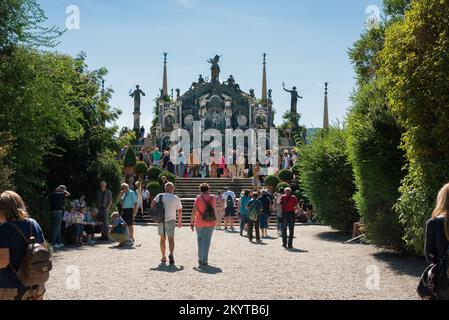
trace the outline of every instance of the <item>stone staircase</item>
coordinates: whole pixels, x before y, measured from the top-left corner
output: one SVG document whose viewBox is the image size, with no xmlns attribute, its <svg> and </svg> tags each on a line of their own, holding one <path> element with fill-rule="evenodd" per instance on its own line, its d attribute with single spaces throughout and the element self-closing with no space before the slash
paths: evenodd
<svg viewBox="0 0 449 320">
<path fill-rule="evenodd" d="M 183 225 L 189 225 L 195 199 L 199 192 L 199 185 L 202 183 L 208 183 L 211 188 L 211 194 L 216 195 L 218 190 L 224 190 L 225 187 L 229 187 L 237 195 L 238 199 L 242 190 L 252 190 L 252 179 L 233 179 L 235 180 L 220 178 L 209 178 L 205 179 L 197 178 L 178 178 L 175 187 L 175 194 L 180 197 L 183 207 L 183 220 L 182 218 Z M 151 219 L 148 216 L 140 217 L 135 218 L 137 223 L 152 223 Z M 271 217 L 270 223 L 276 223 L 275 217 Z M 236 218 L 236 222 L 238 222 L 238 218 Z"/>
</svg>

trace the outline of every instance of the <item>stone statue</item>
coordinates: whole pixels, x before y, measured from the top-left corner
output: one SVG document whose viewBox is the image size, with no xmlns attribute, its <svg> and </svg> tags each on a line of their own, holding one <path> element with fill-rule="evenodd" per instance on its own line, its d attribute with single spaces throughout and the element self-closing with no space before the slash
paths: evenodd
<svg viewBox="0 0 449 320">
<path fill-rule="evenodd" d="M 251 97 L 253 97 L 254 99 L 255 95 L 255 90 L 254 89 L 250 89 L 250 93 Z"/>
<path fill-rule="evenodd" d="M 219 67 L 218 63 L 220 59 L 220 55 L 216 55 L 213 59 L 209 59 L 208 61 L 211 65 L 212 63 L 211 70 L 211 81 L 214 82 L 219 82 L 220 67 Z"/>
<path fill-rule="evenodd" d="M 141 95 L 145 96 L 145 93 L 141 90 L 139 85 L 136 85 L 136 89 L 134 92 L 130 93 L 130 97 L 134 98 L 134 108 L 135 112 L 140 112 L 141 102 Z"/>
<path fill-rule="evenodd" d="M 176 88 L 177 100 L 180 100 L 180 89 L 178 88 L 177 90 Z"/>
<path fill-rule="evenodd" d="M 160 89 L 160 98 L 163 99 L 164 98 L 164 94 L 163 89 Z"/>
<path fill-rule="evenodd" d="M 230 86 L 234 87 L 235 85 L 235 80 L 233 76 L 231 74 L 227 81 L 227 84 Z"/>
<path fill-rule="evenodd" d="M 205 81 L 202 75 L 201 74 L 199 75 L 198 84 L 200 84 L 200 85 L 205 83 Z"/>
<path fill-rule="evenodd" d="M 272 100 L 272 89 L 269 89 L 268 92 L 268 100 Z"/>
<path fill-rule="evenodd" d="M 293 86 L 292 90 L 288 90 L 285 88 L 285 84 L 283 84 L 283 87 L 284 91 L 289 92 L 291 95 L 291 113 L 296 115 L 298 110 L 297 107 L 298 99 L 302 99 L 304 97 L 301 97 L 298 93 L 296 89 L 298 88 L 294 87 Z"/>
</svg>

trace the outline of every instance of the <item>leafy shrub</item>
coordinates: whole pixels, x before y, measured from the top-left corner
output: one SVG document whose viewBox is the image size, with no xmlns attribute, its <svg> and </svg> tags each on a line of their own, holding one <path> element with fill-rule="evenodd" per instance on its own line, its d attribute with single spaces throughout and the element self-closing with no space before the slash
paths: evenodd
<svg viewBox="0 0 449 320">
<path fill-rule="evenodd" d="M 167 171 L 164 171 L 159 175 L 158 180 L 161 181 L 161 178 L 164 176 L 166 176 L 169 182 L 176 183 L 177 178 L 176 175 L 173 174 Z"/>
<path fill-rule="evenodd" d="M 276 176 L 272 175 L 265 177 L 265 185 L 271 187 L 276 187 L 280 182 L 279 178 Z"/>
<path fill-rule="evenodd" d="M 287 169 L 284 169 L 280 171 L 278 175 L 281 181 L 288 182 L 292 181 L 294 176 L 292 171 Z"/>
<path fill-rule="evenodd" d="M 137 162 L 136 157 L 137 157 L 135 151 L 132 149 L 134 148 L 129 147 L 126 152 L 124 158 L 124 167 L 135 167 Z"/>
<path fill-rule="evenodd" d="M 148 169 L 147 174 L 148 178 L 152 181 L 156 181 L 159 180 L 159 177 L 163 170 L 156 166 L 153 166 Z"/>
<path fill-rule="evenodd" d="M 314 206 L 321 221 L 336 229 L 344 231 L 348 231 L 352 229 L 353 223 L 359 220 L 359 218 L 352 198 L 355 191 L 353 175 L 351 165 L 349 164 L 346 152 L 346 141 L 344 131 L 337 128 L 331 128 L 328 130 L 321 130 L 309 145 L 302 146 L 300 150 L 301 160 L 300 164 L 301 170 L 301 176 L 300 181 L 301 187 L 305 192 L 307 197 Z"/>
<path fill-rule="evenodd" d="M 134 169 L 137 176 L 140 177 L 144 176 L 147 172 L 148 171 L 148 167 L 146 163 L 141 161 L 140 161 L 136 163 L 135 169 Z"/>
<path fill-rule="evenodd" d="M 150 193 L 151 197 L 154 197 L 163 192 L 162 186 L 157 182 L 153 181 L 147 185 L 147 189 Z"/>
<path fill-rule="evenodd" d="M 279 192 L 279 190 L 283 188 L 283 189 L 291 187 L 290 184 L 289 184 L 285 182 L 280 182 L 276 187 L 276 191 Z"/>
</svg>

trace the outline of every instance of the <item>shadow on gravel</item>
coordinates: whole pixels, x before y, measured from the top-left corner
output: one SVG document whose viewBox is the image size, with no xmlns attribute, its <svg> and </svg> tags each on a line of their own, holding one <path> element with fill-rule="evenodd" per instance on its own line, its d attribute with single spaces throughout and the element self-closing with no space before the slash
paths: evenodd
<svg viewBox="0 0 449 320">
<path fill-rule="evenodd" d="M 296 248 L 291 248 L 293 249 L 287 249 L 288 252 L 293 253 L 307 253 L 310 251 Z"/>
<path fill-rule="evenodd" d="M 198 267 L 194 267 L 193 270 L 194 270 L 201 273 L 210 274 L 216 274 L 223 273 L 223 271 L 221 268 L 212 266 L 204 266 L 200 268 Z"/>
<path fill-rule="evenodd" d="M 400 275 L 407 275 L 416 277 L 420 277 L 427 266 L 424 257 L 411 257 L 400 253 L 387 251 L 385 252 L 380 252 L 373 254 L 373 257 L 378 260 L 387 263 L 391 268 L 395 272 Z"/>
<path fill-rule="evenodd" d="M 162 263 L 156 268 L 152 268 L 149 270 L 154 271 L 160 272 L 173 273 L 180 272 L 184 270 L 184 266 L 176 267 L 178 266 L 172 265 L 167 265 L 163 263 Z"/>
<path fill-rule="evenodd" d="M 351 236 L 342 232 L 334 231 L 330 231 L 326 232 L 322 232 L 316 235 L 317 238 L 324 241 L 337 242 L 342 243 L 347 241 L 351 239 Z"/>
</svg>

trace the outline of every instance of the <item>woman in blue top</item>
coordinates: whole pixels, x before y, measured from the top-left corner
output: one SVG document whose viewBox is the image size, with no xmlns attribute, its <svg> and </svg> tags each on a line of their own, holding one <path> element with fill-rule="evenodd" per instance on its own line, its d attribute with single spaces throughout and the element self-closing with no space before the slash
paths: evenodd
<svg viewBox="0 0 449 320">
<path fill-rule="evenodd" d="M 0 195 L 0 300 L 40 300 L 43 298 L 45 291 L 44 285 L 40 285 L 31 287 L 25 287 L 17 277 L 12 268 L 18 269 L 25 255 L 26 244 L 23 238 L 13 225 L 17 226 L 26 236 L 32 233 L 38 243 L 47 248 L 41 228 L 35 220 L 29 218 L 25 205 L 21 197 L 16 193 L 12 191 L 6 191 Z"/>
<path fill-rule="evenodd" d="M 248 203 L 251 199 L 249 190 L 244 190 L 242 195 L 239 201 L 239 205 L 240 225 L 240 235 L 243 236 L 243 232 L 245 228 L 245 224 L 247 223 L 247 219 L 248 211 L 246 207 Z"/>
</svg>

